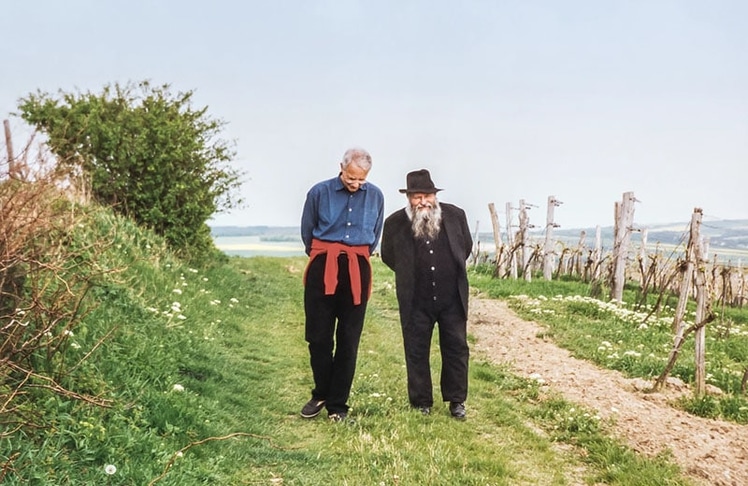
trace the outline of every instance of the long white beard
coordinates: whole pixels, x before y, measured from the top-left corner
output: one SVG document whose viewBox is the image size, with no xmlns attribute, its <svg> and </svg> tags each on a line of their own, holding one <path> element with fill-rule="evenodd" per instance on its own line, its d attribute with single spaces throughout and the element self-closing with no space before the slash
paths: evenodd
<svg viewBox="0 0 748 486">
<path fill-rule="evenodd" d="M 442 210 L 437 200 L 434 205 L 426 210 L 421 210 L 410 206 L 406 206 L 406 212 L 411 220 L 411 224 L 413 233 L 416 238 L 427 238 L 432 239 L 436 237 L 440 231 L 442 216 Z"/>
</svg>

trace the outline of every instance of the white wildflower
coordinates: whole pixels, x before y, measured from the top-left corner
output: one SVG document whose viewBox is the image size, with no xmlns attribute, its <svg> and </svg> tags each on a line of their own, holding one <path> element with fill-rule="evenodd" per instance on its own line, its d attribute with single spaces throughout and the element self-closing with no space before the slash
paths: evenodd
<svg viewBox="0 0 748 486">
<path fill-rule="evenodd" d="M 533 373 L 529 375 L 529 378 L 535 381 L 539 384 L 543 384 L 545 383 L 545 379 L 538 373 Z"/>
<path fill-rule="evenodd" d="M 173 391 L 178 392 L 182 392 L 186 389 L 180 384 L 174 384 L 172 388 Z"/>
<path fill-rule="evenodd" d="M 111 464 L 105 466 L 104 470 L 106 474 L 111 475 L 115 474 L 117 471 L 117 469 L 115 465 Z"/>
</svg>

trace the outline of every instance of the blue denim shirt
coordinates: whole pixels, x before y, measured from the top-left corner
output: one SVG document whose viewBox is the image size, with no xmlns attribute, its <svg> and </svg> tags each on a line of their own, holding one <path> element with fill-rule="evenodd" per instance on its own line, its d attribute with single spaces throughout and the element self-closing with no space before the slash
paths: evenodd
<svg viewBox="0 0 748 486">
<path fill-rule="evenodd" d="M 368 245 L 370 254 L 374 252 L 379 242 L 384 221 L 384 196 L 379 188 L 368 182 L 364 183 L 355 193 L 350 193 L 343 184 L 339 175 L 337 177 L 317 183 L 308 191 L 302 214 L 301 227 L 301 235 L 307 255 L 311 252 L 312 239 L 341 243 L 353 246 Z"/>
</svg>

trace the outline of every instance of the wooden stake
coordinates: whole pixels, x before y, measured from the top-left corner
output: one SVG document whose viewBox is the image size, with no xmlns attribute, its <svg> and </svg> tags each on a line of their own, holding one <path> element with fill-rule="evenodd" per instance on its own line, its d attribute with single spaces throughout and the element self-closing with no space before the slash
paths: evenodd
<svg viewBox="0 0 748 486">
<path fill-rule="evenodd" d="M 16 178 L 17 172 L 14 154 L 11 134 L 9 121 L 7 119 L 3 121 L 4 126 L 5 138 L 7 151 L 8 169 L 8 174 L 9 178 Z"/>
</svg>

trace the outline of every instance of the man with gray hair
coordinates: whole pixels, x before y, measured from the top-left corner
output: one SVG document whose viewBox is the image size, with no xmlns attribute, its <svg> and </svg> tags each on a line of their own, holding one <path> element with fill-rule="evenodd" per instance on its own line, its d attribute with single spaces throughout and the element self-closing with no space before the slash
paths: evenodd
<svg viewBox="0 0 748 486">
<path fill-rule="evenodd" d="M 301 223 L 301 237 L 309 259 L 304 276 L 305 336 L 308 346 L 314 383 L 310 399 L 301 410 L 301 417 L 314 418 L 326 407 L 330 420 L 341 421 L 346 418 L 349 408 L 347 404 L 355 372 L 359 343 L 363 327 L 366 308 L 371 289 L 371 273 L 370 256 L 378 245 L 384 218 L 384 198 L 381 190 L 366 180 L 372 164 L 370 153 L 358 147 L 345 152 L 337 177 L 317 183 L 308 191 L 303 209 Z"/>
<path fill-rule="evenodd" d="M 439 341 L 442 363 L 440 386 L 443 401 L 448 402 L 450 414 L 457 419 L 464 419 L 466 415 L 464 403 L 467 397 L 469 348 L 467 342 L 468 288 L 466 261 L 472 250 L 472 240 L 464 210 L 451 204 L 439 202 L 435 194 L 442 190 L 436 188 L 427 169 L 409 172 L 406 177 L 407 188 L 399 190 L 407 196 L 407 205 L 386 218 L 384 225 L 381 250 L 382 261 L 394 271 L 406 362 L 408 393 L 410 405 L 428 416 L 433 405 L 433 398 L 430 365 L 430 347 L 434 326 L 438 322 Z"/>
</svg>

